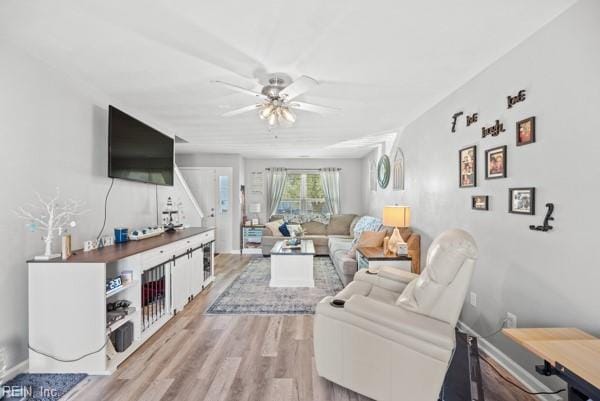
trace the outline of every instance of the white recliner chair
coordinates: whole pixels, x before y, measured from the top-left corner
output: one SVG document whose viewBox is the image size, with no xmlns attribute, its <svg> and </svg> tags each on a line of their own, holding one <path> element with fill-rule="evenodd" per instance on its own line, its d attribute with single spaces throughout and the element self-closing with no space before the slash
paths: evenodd
<svg viewBox="0 0 600 401">
<path fill-rule="evenodd" d="M 369 274 L 364 270 L 357 272 L 353 281 L 335 297 L 326 297 L 317 305 L 314 326 L 314 342 L 316 366 L 319 375 L 340 385 L 379 401 L 437 401 L 455 346 L 455 328 L 470 282 L 478 252 L 474 239 L 465 231 L 454 229 L 443 233 L 434 240 L 427 253 L 426 267 L 420 276 L 391 267 L 382 267 L 376 275 Z M 346 301 L 343 306 L 337 307 L 331 304 L 334 299 Z"/>
</svg>

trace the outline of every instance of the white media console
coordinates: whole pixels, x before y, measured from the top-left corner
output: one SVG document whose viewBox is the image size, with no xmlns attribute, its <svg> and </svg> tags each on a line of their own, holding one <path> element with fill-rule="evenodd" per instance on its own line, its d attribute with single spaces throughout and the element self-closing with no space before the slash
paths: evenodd
<svg viewBox="0 0 600 401">
<path fill-rule="evenodd" d="M 167 233 L 145 240 L 130 242 L 88 252 L 78 251 L 69 260 L 29 261 L 29 369 L 31 373 L 70 373 L 111 374 L 119 365 L 214 279 L 214 228 L 189 228 L 184 230 Z M 132 322 L 134 330 L 133 343 L 123 352 L 111 354 L 108 347 L 103 347 L 107 342 L 107 335 L 128 321 Z M 107 327 L 107 303 L 128 299 L 136 311 Z M 106 281 L 119 275 L 124 271 L 133 271 L 133 279 L 130 283 L 106 292 Z M 50 355 L 58 359 L 70 360 L 91 354 L 74 362 L 61 362 L 42 354 Z"/>
</svg>

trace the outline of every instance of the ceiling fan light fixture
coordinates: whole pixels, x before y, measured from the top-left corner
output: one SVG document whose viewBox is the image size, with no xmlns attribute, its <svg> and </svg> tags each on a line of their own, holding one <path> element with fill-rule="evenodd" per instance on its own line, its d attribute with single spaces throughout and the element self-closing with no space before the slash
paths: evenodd
<svg viewBox="0 0 600 401">
<path fill-rule="evenodd" d="M 266 119 L 270 117 L 273 113 L 274 109 L 274 107 L 272 103 L 269 103 L 265 105 L 259 113 L 259 115 L 261 119 Z"/>
<path fill-rule="evenodd" d="M 278 119 L 277 112 L 275 111 L 276 112 L 272 112 L 268 117 L 268 121 L 269 125 L 273 126 L 277 123 Z"/>
<path fill-rule="evenodd" d="M 312 88 L 319 84 L 315 79 L 304 75 L 293 81 L 286 74 L 270 74 L 268 84 L 262 87 L 261 93 L 235 85 L 220 81 L 213 81 L 235 91 L 251 95 L 261 99 L 261 103 L 244 107 L 224 113 L 222 117 L 229 117 L 256 110 L 260 119 L 266 120 L 271 127 L 276 125 L 285 126 L 290 126 L 294 124 L 297 118 L 292 109 L 298 109 L 307 112 L 323 114 L 328 114 L 339 110 L 333 108 L 295 101 L 297 97 L 302 95 Z"/>
<path fill-rule="evenodd" d="M 294 123 L 296 121 L 296 117 L 286 106 L 285 108 L 281 108 L 281 115 L 286 121 L 290 123 Z"/>
</svg>

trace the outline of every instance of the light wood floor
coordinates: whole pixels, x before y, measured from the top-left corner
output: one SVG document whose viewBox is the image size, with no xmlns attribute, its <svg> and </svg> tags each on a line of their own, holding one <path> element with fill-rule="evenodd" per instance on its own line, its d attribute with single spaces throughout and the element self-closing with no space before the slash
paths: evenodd
<svg viewBox="0 0 600 401">
<path fill-rule="evenodd" d="M 193 300 L 190 304 L 121 365 L 117 372 L 111 376 L 88 378 L 65 398 L 69 400 L 146 401 L 194 400 L 219 401 L 365 401 L 367 398 L 320 378 L 316 373 L 313 356 L 312 337 L 313 316 L 297 316 L 203 315 L 205 311 L 215 299 L 237 276 L 247 264 L 249 256 L 221 255 L 216 258 L 216 279 L 213 285 Z M 482 363 L 486 401 L 536 401 L 534 397 L 525 395 L 503 382 L 486 364 Z"/>
</svg>

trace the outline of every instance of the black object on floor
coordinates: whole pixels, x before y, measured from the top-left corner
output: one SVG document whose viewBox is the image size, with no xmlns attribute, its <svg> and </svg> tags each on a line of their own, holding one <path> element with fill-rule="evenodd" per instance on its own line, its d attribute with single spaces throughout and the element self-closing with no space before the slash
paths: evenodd
<svg viewBox="0 0 600 401">
<path fill-rule="evenodd" d="M 477 338 L 456 330 L 456 348 L 440 394 L 439 401 L 463 401 L 467 400 L 478 401 L 485 401 L 484 396 L 480 366 Z"/>
<path fill-rule="evenodd" d="M 32 401 L 57 401 L 88 376 L 86 374 L 21 374 L 8 382 L 0 386 L 0 399 L 3 401 L 19 401 L 23 400 Z"/>
</svg>

